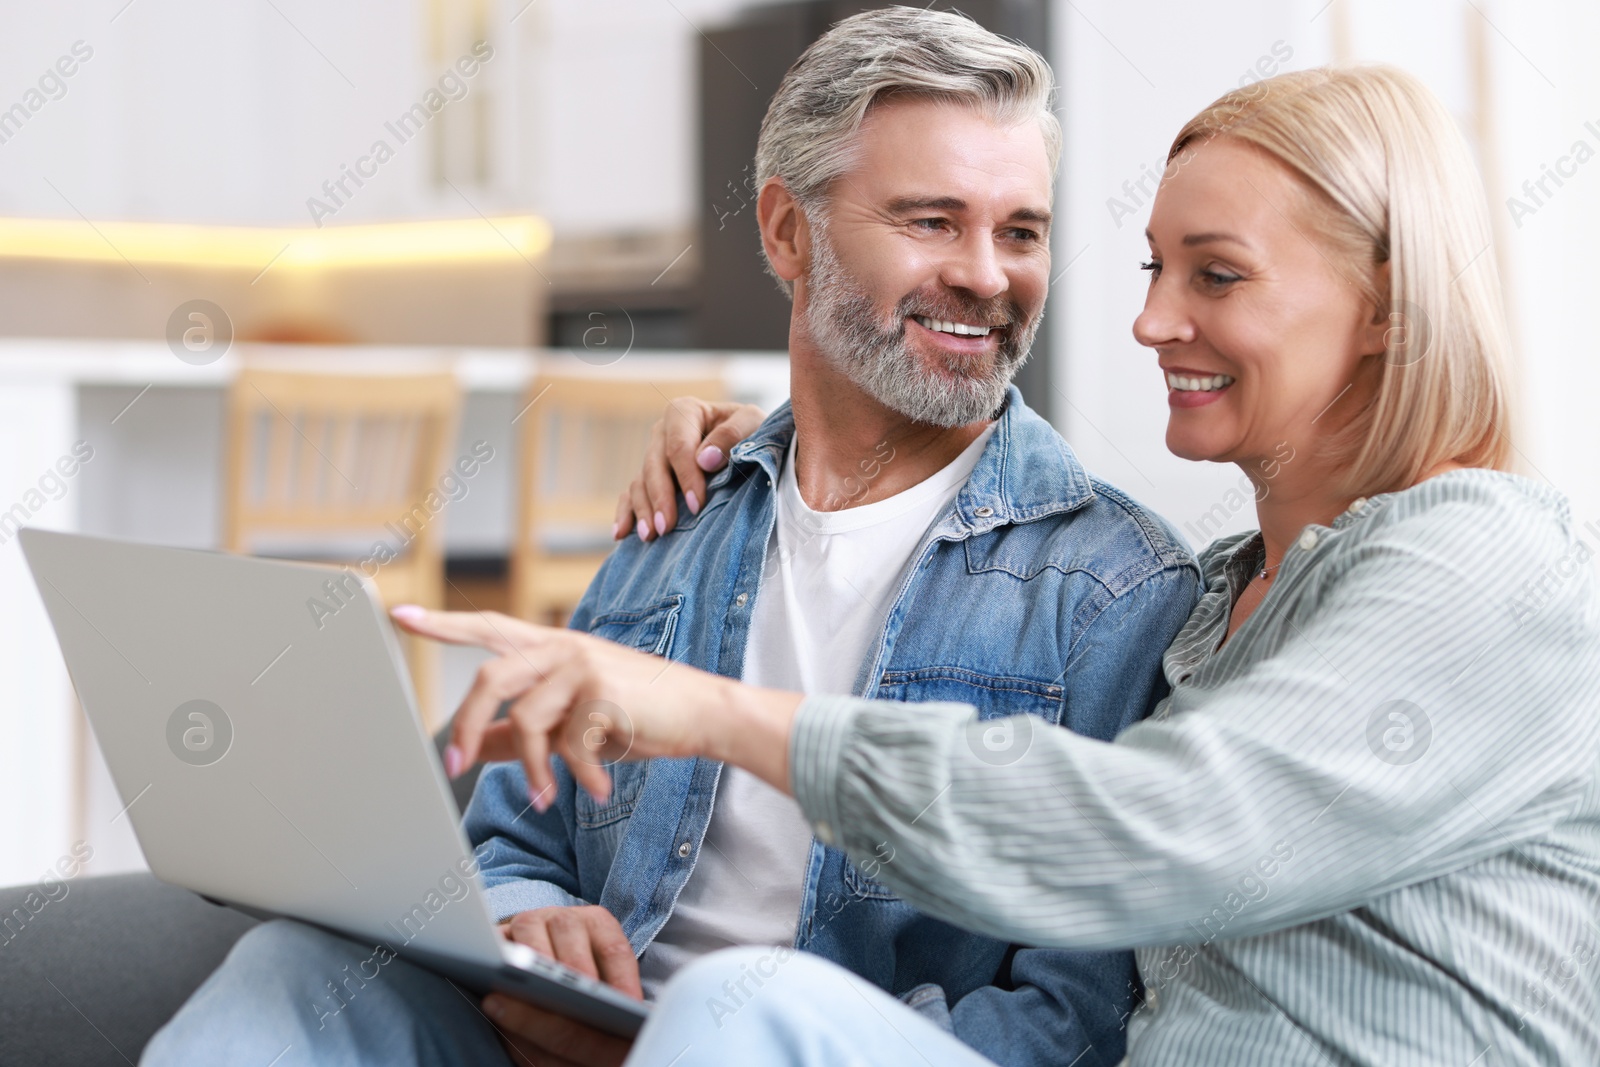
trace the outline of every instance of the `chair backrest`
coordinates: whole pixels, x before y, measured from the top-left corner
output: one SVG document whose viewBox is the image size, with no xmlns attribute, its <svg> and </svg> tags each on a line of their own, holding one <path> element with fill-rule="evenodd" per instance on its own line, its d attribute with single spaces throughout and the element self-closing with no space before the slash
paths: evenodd
<svg viewBox="0 0 1600 1067">
<path fill-rule="evenodd" d="M 461 402 L 460 385 L 452 372 L 393 375 L 329 374 L 246 366 L 238 373 L 229 395 L 225 495 L 224 546 L 233 551 L 249 551 L 259 535 L 330 541 L 357 539 L 397 527 L 412 533 L 409 552 L 439 553 L 440 523 L 432 521 L 429 493 L 435 493 L 455 437 Z"/>
<path fill-rule="evenodd" d="M 653 424 L 662 417 L 670 400 L 691 395 L 715 401 L 726 396 L 726 386 L 720 377 L 653 377 L 649 380 L 543 374 L 536 376 L 523 400 L 519 447 L 520 468 L 519 521 L 514 551 L 543 555 L 609 550 L 617 498 L 638 473 Z"/>
</svg>

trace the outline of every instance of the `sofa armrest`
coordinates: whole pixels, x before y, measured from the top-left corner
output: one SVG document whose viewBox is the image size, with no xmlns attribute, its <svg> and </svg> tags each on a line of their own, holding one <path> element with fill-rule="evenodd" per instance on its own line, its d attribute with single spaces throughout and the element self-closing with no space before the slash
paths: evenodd
<svg viewBox="0 0 1600 1067">
<path fill-rule="evenodd" d="M 0 889 L 0 1063 L 72 1067 L 122 1067 L 137 1062 L 147 1041 L 204 981 L 254 920 L 142 873 L 81 879 L 50 885 L 48 896 L 36 885 Z"/>
</svg>

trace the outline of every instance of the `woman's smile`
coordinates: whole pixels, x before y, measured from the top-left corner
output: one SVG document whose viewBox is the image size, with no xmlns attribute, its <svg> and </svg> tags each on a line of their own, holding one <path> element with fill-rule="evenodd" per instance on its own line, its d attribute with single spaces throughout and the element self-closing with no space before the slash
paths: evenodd
<svg viewBox="0 0 1600 1067">
<path fill-rule="evenodd" d="M 1195 408 L 1208 405 L 1218 400 L 1231 389 L 1235 382 L 1233 377 L 1225 374 L 1195 370 L 1181 367 L 1163 368 L 1168 391 L 1168 404 L 1174 408 Z"/>
</svg>

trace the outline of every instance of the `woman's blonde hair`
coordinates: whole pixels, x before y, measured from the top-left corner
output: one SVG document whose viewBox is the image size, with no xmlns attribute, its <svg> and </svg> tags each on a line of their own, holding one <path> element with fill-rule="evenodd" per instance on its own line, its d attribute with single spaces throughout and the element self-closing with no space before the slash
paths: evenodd
<svg viewBox="0 0 1600 1067">
<path fill-rule="evenodd" d="M 1334 261 L 1391 323 L 1373 400 L 1332 442 L 1352 493 L 1363 495 L 1409 487 L 1442 461 L 1506 470 L 1512 453 L 1509 344 L 1484 189 L 1463 136 L 1439 100 L 1414 77 L 1392 67 L 1378 65 L 1290 72 L 1228 93 L 1187 122 L 1168 152 L 1169 174 L 1182 152 L 1224 135 L 1256 147 L 1283 165 L 1309 188 L 1314 222 L 1336 254 Z M 1388 264 L 1387 292 L 1381 291 L 1382 265 Z"/>
</svg>

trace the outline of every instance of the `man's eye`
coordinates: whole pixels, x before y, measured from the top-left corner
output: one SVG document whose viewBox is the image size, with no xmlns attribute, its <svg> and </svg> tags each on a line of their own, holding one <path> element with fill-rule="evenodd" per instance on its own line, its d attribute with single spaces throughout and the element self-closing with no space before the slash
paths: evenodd
<svg viewBox="0 0 1600 1067">
<path fill-rule="evenodd" d="M 1039 239 L 1039 234 L 1032 230 L 1024 228 L 1018 228 L 1011 230 L 1012 236 L 1025 241 L 1035 241 Z"/>
<path fill-rule="evenodd" d="M 929 230 L 935 230 L 945 227 L 946 220 L 939 218 L 924 218 L 915 220 L 910 224 L 914 227 Z"/>
</svg>

